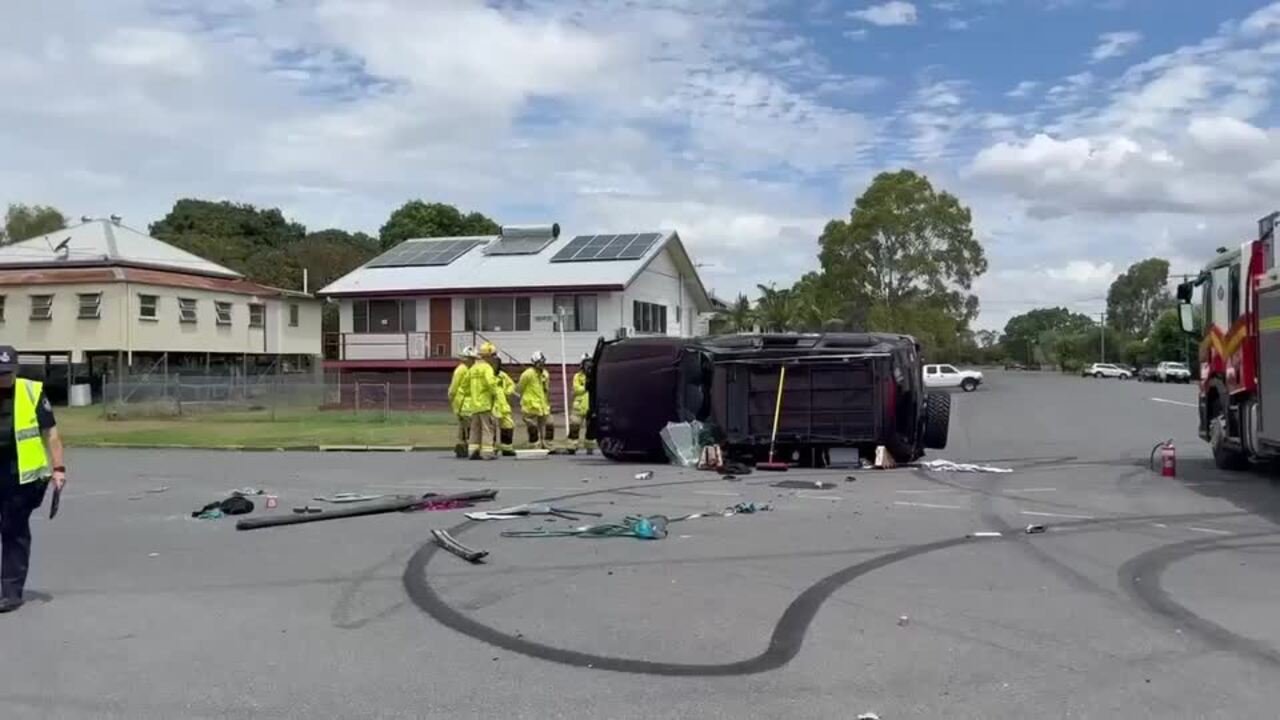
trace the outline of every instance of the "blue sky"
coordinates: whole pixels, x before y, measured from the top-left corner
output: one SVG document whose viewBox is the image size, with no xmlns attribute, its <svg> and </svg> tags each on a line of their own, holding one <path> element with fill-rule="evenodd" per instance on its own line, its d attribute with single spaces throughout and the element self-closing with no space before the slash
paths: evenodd
<svg viewBox="0 0 1280 720">
<path fill-rule="evenodd" d="M 785 285 L 816 265 L 816 237 L 829 218 L 842 217 L 875 173 L 909 166 L 970 205 L 991 266 L 976 286 L 983 308 L 976 326 L 1000 328 L 1011 315 L 1039 305 L 1066 305 L 1083 313 L 1101 310 L 1108 283 L 1131 262 L 1153 255 L 1168 257 L 1176 270 L 1195 269 L 1216 246 L 1246 240 L 1256 219 L 1280 204 L 1280 137 L 1276 130 L 1275 86 L 1280 59 L 1280 3 L 1183 0 L 982 0 L 856 2 L 776 0 L 115 0 L 108 4 L 50 0 L 0 7 L 6 42 L 0 49 L 0 201 L 55 203 L 73 216 L 116 212 L 140 227 L 163 214 L 178 196 L 214 197 L 278 207 L 313 228 L 335 226 L 375 232 L 391 210 L 410 197 L 451 202 L 514 223 L 558 221 L 572 234 L 658 227 L 679 229 L 715 292 L 728 297 L 767 282 Z"/>
</svg>

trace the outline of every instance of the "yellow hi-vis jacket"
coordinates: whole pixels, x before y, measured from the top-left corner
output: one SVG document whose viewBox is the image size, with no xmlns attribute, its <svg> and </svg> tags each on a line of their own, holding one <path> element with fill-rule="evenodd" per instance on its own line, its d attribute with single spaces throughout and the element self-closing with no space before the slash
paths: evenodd
<svg viewBox="0 0 1280 720">
<path fill-rule="evenodd" d="M 533 417 L 549 416 L 551 412 L 549 398 L 549 373 L 545 368 L 540 370 L 534 367 L 529 367 L 521 374 L 517 385 L 517 389 L 521 397 L 521 411 L 523 415 Z"/>
<path fill-rule="evenodd" d="M 581 418 L 586 418 L 589 408 L 589 394 L 586 387 L 586 376 L 584 372 L 578 371 L 573 378 L 573 391 L 574 397 L 572 407 L 573 414 Z"/>
<path fill-rule="evenodd" d="M 481 359 L 476 361 L 468 371 L 467 377 L 468 393 L 463 409 L 463 414 L 468 415 L 478 413 L 493 413 L 495 408 L 496 396 L 502 391 L 492 366 L 488 361 Z"/>
<path fill-rule="evenodd" d="M 505 371 L 499 371 L 495 374 L 499 384 L 499 389 L 495 396 L 493 413 L 500 423 L 500 427 L 504 429 L 512 429 L 514 425 L 512 409 L 508 398 L 515 390 L 515 383 Z"/>
<path fill-rule="evenodd" d="M 13 408 L 14 431 L 19 483 L 24 484 L 39 481 L 52 475 L 48 456 L 38 423 L 37 406 L 42 390 L 42 382 L 19 378 L 15 381 Z"/>
<path fill-rule="evenodd" d="M 452 411 L 456 415 L 462 416 L 469 415 L 471 411 L 464 411 L 469 388 L 468 376 L 469 368 L 465 363 L 460 363 L 454 370 L 448 390 L 448 397 Z"/>
</svg>

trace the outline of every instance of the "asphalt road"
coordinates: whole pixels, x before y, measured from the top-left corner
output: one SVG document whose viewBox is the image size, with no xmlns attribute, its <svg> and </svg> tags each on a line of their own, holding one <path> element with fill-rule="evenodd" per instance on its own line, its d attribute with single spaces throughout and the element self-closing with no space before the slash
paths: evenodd
<svg viewBox="0 0 1280 720">
<path fill-rule="evenodd" d="M 0 621 L 0 718 L 849 718 L 871 711 L 883 718 L 1275 718 L 1280 700 L 1280 622 L 1274 609 L 1280 593 L 1280 491 L 1264 473 L 1218 473 L 1194 432 L 1193 388 L 998 372 L 976 394 L 956 394 L 950 448 L 932 456 L 1014 468 L 1001 475 L 857 470 L 802 471 L 744 476 L 739 482 L 659 465 L 647 481 L 632 477 L 641 469 L 582 457 L 533 462 L 467 463 L 433 455 L 74 451 L 72 480 L 58 520 L 39 519 L 29 605 Z M 618 516 L 630 513 L 677 515 L 751 501 L 773 503 L 772 512 L 676 522 L 665 540 L 502 538 L 502 529 L 563 528 L 568 522 L 510 521 L 466 524 L 458 511 L 381 516 L 237 533 L 231 521 L 192 521 L 188 512 L 245 484 L 272 488 L 286 508 L 335 491 L 399 492 L 497 487 L 500 505 L 559 497 L 561 505 Z M 465 543 L 492 551 L 488 563 L 476 567 L 428 546 L 429 529 L 451 527 Z M 1172 435 L 1179 450 L 1179 477 L 1163 478 L 1144 468 L 1153 443 Z M 769 485 L 784 480 L 830 480 L 832 489 L 792 490 Z M 1029 522 L 1047 526 L 1044 534 L 1023 534 Z"/>
</svg>

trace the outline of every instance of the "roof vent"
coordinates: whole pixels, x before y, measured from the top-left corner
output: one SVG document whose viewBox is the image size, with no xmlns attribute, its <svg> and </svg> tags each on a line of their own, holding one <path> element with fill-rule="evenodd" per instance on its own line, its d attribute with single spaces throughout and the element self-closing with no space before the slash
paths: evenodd
<svg viewBox="0 0 1280 720">
<path fill-rule="evenodd" d="M 94 219 L 87 215 L 82 215 L 80 219 L 81 223 L 87 223 L 92 221 Z"/>
<path fill-rule="evenodd" d="M 64 261 L 69 258 L 69 245 L 71 241 L 71 237 L 67 237 L 55 246 L 53 250 L 56 260 Z"/>
<path fill-rule="evenodd" d="M 113 224 L 119 226 L 122 220 L 122 217 L 118 215 L 113 214 L 109 216 L 110 220 Z"/>
<path fill-rule="evenodd" d="M 500 231 L 502 239 L 524 239 L 547 238 L 555 239 L 559 237 L 560 227 L 557 222 L 550 225 L 519 225 L 503 226 Z"/>
</svg>

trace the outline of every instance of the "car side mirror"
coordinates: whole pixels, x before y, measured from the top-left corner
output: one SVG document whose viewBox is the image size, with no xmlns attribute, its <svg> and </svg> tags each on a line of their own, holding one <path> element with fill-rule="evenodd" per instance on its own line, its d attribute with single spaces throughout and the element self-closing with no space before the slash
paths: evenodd
<svg viewBox="0 0 1280 720">
<path fill-rule="evenodd" d="M 1177 286 L 1176 293 L 1177 300 L 1181 303 L 1185 304 L 1189 304 L 1192 299 L 1194 291 L 1194 285 L 1190 282 L 1183 282 Z"/>
<path fill-rule="evenodd" d="M 1179 305 L 1179 314 L 1180 326 L 1184 333 L 1191 334 L 1195 334 L 1195 326 L 1194 309 L 1191 304 L 1185 302 Z"/>
</svg>

